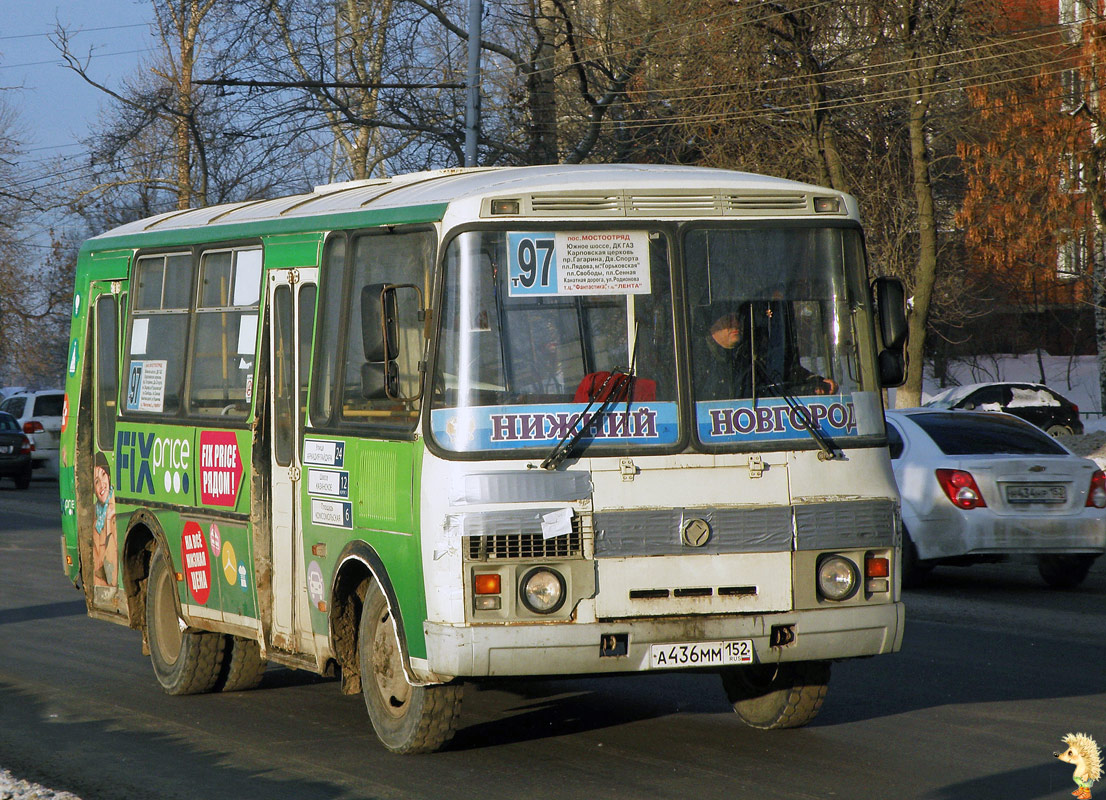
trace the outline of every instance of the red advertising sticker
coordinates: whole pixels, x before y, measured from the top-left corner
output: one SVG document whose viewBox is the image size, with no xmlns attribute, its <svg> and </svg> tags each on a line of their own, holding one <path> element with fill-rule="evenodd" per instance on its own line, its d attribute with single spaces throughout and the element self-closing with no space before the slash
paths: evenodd
<svg viewBox="0 0 1106 800">
<path fill-rule="evenodd" d="M 200 431 L 200 482 L 201 502 L 205 505 L 235 507 L 237 500 L 237 496 L 243 473 L 242 463 L 235 433 L 231 431 Z"/>
<path fill-rule="evenodd" d="M 196 521 L 187 521 L 182 532 L 182 558 L 185 580 L 191 595 L 197 604 L 206 604 L 210 591 L 210 571 L 207 548 L 202 528 Z"/>
</svg>

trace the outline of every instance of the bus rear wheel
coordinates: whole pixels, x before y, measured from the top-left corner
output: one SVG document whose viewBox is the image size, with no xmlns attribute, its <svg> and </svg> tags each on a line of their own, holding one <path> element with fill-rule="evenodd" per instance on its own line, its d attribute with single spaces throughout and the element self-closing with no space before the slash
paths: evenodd
<svg viewBox="0 0 1106 800">
<path fill-rule="evenodd" d="M 225 645 L 223 637 L 214 633 L 185 631 L 177 610 L 176 583 L 170 560 L 163 548 L 159 547 L 151 560 L 146 589 L 146 622 L 151 661 L 156 678 L 165 692 L 171 695 L 186 695 L 210 691 L 219 679 L 224 655 Z"/>
<path fill-rule="evenodd" d="M 262 658 L 259 645 L 256 641 L 230 635 L 226 635 L 224 662 L 220 678 L 215 688 L 222 692 L 244 691 L 256 688 L 260 683 L 267 668 L 267 661 Z"/>
<path fill-rule="evenodd" d="M 461 685 L 412 686 L 408 681 L 404 671 L 401 649 L 386 598 L 375 581 L 369 588 L 364 601 L 359 630 L 359 660 L 362 690 L 370 720 L 379 739 L 389 751 L 402 754 L 434 752 L 446 744 L 455 732 L 462 696 Z"/>
<path fill-rule="evenodd" d="M 748 726 L 764 730 L 801 727 L 811 721 L 818 713 L 825 699 L 830 673 L 830 661 L 808 661 L 726 668 L 721 673 L 722 683 L 737 715 Z"/>
</svg>

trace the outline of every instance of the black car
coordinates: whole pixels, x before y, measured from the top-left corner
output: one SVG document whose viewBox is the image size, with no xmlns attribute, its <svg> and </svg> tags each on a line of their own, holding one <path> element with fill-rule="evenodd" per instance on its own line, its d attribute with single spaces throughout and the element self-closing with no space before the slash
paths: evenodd
<svg viewBox="0 0 1106 800">
<path fill-rule="evenodd" d="M 8 477 L 13 479 L 17 489 L 28 489 L 32 474 L 31 456 L 34 448 L 29 439 L 21 430 L 16 419 L 10 414 L 0 411 L 0 478 Z"/>
<path fill-rule="evenodd" d="M 1005 412 L 1026 420 L 1053 436 L 1082 434 L 1084 430 L 1077 405 L 1048 387 L 1040 384 L 1020 382 L 993 382 L 948 388 L 923 405 L 924 407 Z"/>
</svg>

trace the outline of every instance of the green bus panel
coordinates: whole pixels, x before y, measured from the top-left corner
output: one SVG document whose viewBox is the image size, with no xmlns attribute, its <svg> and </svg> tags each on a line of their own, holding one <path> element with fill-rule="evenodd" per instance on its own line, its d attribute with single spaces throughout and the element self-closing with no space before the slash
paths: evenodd
<svg viewBox="0 0 1106 800">
<path fill-rule="evenodd" d="M 318 265 L 324 236 L 320 233 L 262 236 L 265 258 L 266 269 L 285 269 L 303 267 L 313 267 Z"/>
<path fill-rule="evenodd" d="M 307 434 L 305 438 L 303 472 L 301 483 L 304 530 L 304 554 L 312 603 L 312 630 L 325 635 L 328 631 L 328 619 L 315 602 L 333 583 L 336 558 L 350 541 L 361 540 L 368 544 L 381 559 L 399 603 L 411 657 L 426 658 L 423 624 L 426 616 L 419 523 L 419 478 L 423 451 L 421 442 L 382 441 L 353 438 L 317 437 Z M 312 547 L 322 544 L 328 557 L 314 556 Z"/>
</svg>

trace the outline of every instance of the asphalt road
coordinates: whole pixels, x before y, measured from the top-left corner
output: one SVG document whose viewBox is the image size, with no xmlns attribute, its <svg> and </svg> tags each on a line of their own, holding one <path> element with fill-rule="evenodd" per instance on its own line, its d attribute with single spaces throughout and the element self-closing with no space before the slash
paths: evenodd
<svg viewBox="0 0 1106 800">
<path fill-rule="evenodd" d="M 1084 731 L 1106 744 L 1106 563 L 1097 563 L 1084 585 L 1075 591 L 1047 590 L 1029 563 L 937 570 L 928 588 L 907 593 L 907 631 L 899 654 L 835 664 L 827 702 L 815 722 L 800 730 L 763 732 L 745 729 L 729 709 L 716 676 L 690 673 L 573 680 L 468 684 L 465 689 L 461 728 L 447 752 L 426 756 L 394 757 L 375 742 L 360 698 L 341 696 L 336 682 L 281 668 L 271 668 L 258 691 L 174 698 L 159 691 L 135 631 L 86 618 L 81 597 L 61 573 L 56 483 L 36 481 L 29 492 L 17 491 L 0 482 L 0 764 L 21 777 L 77 793 L 85 800 L 206 798 L 326 800 L 352 798 L 902 798 L 1027 800 L 1070 797 L 1072 768 L 1051 758 L 1065 732 Z"/>
</svg>

